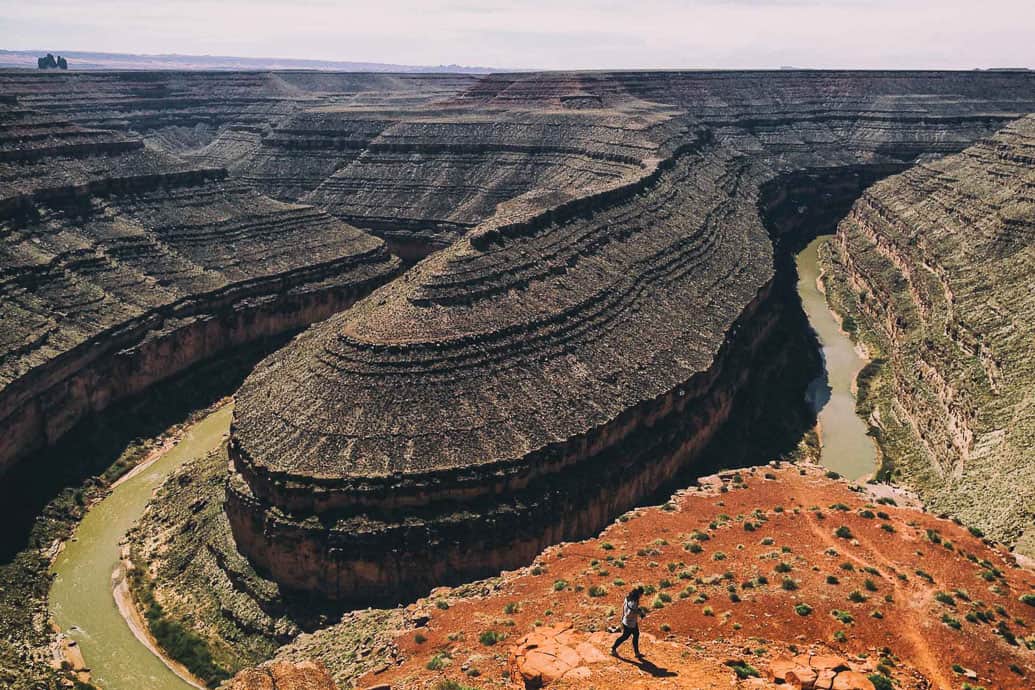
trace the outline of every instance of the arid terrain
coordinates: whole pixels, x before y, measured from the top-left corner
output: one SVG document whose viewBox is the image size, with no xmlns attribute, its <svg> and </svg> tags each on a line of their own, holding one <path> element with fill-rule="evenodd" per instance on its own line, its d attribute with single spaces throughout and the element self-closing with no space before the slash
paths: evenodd
<svg viewBox="0 0 1035 690">
<path fill-rule="evenodd" d="M 338 687 L 764 687 L 777 682 L 820 688 L 1026 688 L 1035 676 L 1035 577 L 1029 567 L 1035 532 L 1030 275 L 1035 260 L 1034 74 L 1025 72 L 560 72 L 475 75 L 305 72 L 4 72 L 0 78 L 0 468 L 11 496 L 31 477 L 35 513 L 19 516 L 0 568 L 0 602 L 11 633 L 0 636 L 0 685 L 46 687 L 90 661 L 50 665 L 47 568 L 88 505 L 110 493 L 113 479 L 170 437 L 147 440 L 227 395 L 235 399 L 227 443 L 173 471 L 129 537 L 127 584 L 161 646 L 201 682 L 214 686 L 244 668 L 232 688 Z M 878 484 L 853 486 L 818 469 L 815 415 L 804 394 L 824 366 L 795 289 L 794 254 L 823 233 L 835 236 L 821 251 L 824 288 L 843 325 L 871 361 L 858 379 L 858 402 L 879 450 Z M 643 663 L 607 656 L 623 595 L 637 582 L 648 586 Z M 90 462 L 73 458 L 79 438 L 126 421 Z M 699 485 L 694 478 L 721 468 L 740 468 Z"/>
</svg>

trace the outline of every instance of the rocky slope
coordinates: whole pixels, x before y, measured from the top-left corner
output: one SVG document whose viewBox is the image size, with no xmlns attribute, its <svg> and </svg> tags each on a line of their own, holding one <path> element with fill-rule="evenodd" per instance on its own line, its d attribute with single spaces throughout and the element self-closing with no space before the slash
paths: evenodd
<svg viewBox="0 0 1035 690">
<path fill-rule="evenodd" d="M 139 139 L 106 130 L 92 129 L 12 103 L 0 106 L 0 284 L 0 427 L 0 473 L 29 451 L 52 442 L 83 417 L 224 349 L 306 325 L 334 313 L 394 275 L 399 265 L 381 242 L 311 207 L 274 201 L 227 177 L 225 170 L 188 164 L 145 146 Z"/>
<path fill-rule="evenodd" d="M 526 195 L 501 205 L 466 235 L 339 317 L 320 325 L 260 366 L 240 391 L 230 452 L 237 471 L 228 486 L 228 512 L 240 549 L 287 587 L 350 601 L 404 597 L 449 577 L 458 580 L 522 563 L 548 543 L 592 533 L 692 461 L 730 414 L 732 401 L 780 350 L 767 340 L 779 312 L 773 290 L 782 232 L 795 233 L 794 212 L 807 219 L 809 205 L 844 209 L 842 194 L 859 192 L 867 181 L 905 167 L 918 153 L 944 153 L 1001 124 L 1015 107 L 1035 107 L 1035 81 L 1028 75 L 802 73 L 791 75 L 637 74 L 606 75 L 508 75 L 487 78 L 452 99 L 454 106 L 512 113 L 564 109 L 592 123 L 594 117 L 653 104 L 655 149 L 634 174 L 597 180 L 561 195 Z M 772 203 L 790 212 L 775 228 L 763 217 Z M 437 129 L 449 143 L 464 122 Z M 796 210 L 783 203 L 796 194 L 804 200 Z M 373 186 L 394 195 L 395 181 Z M 396 181 L 410 176 L 393 163 Z"/>
<path fill-rule="evenodd" d="M 329 669 L 340 687 L 435 688 L 450 680 L 466 687 L 637 688 L 744 688 L 787 687 L 867 689 L 891 680 L 897 688 L 1029 687 L 1035 668 L 1035 608 L 1025 602 L 1035 597 L 1035 573 L 1018 567 L 1008 552 L 955 523 L 906 506 L 907 498 L 873 494 L 828 477 L 813 465 L 782 465 L 726 473 L 676 495 L 665 505 L 627 513 L 594 539 L 550 547 L 526 568 L 456 590 L 441 588 L 405 608 L 406 619 L 389 644 L 380 643 L 362 653 L 380 660 L 366 676 L 354 676 L 354 618 L 293 642 L 278 653 L 277 660 L 296 663 L 311 658 Z M 625 593 L 636 584 L 646 587 L 641 661 L 634 660 L 627 645 L 621 659 L 608 656 Z"/>
<path fill-rule="evenodd" d="M 883 364 L 861 402 L 878 432 L 888 467 L 901 480 L 917 486 L 935 509 L 951 512 L 1029 554 L 1035 554 L 1035 409 L 1031 392 L 1035 377 L 1035 360 L 1032 356 L 1035 329 L 1029 316 L 1035 308 L 1030 276 L 1035 266 L 1035 117 L 1026 117 L 957 155 L 917 166 L 868 190 L 841 224 L 827 259 L 834 295 Z"/>
</svg>

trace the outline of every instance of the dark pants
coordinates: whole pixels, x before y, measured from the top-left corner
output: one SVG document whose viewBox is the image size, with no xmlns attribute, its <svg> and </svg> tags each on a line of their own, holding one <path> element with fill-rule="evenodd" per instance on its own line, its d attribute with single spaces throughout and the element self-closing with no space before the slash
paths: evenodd
<svg viewBox="0 0 1035 690">
<path fill-rule="evenodd" d="M 638 645 L 639 637 L 639 631 L 638 627 L 630 627 L 623 625 L 623 632 L 615 642 L 612 648 L 612 651 L 617 651 L 618 647 L 628 639 L 632 637 L 634 653 L 638 656 L 640 654 Z"/>
</svg>

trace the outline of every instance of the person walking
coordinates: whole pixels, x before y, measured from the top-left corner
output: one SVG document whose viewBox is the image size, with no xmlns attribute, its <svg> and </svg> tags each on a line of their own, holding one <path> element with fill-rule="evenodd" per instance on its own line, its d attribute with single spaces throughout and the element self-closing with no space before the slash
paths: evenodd
<svg viewBox="0 0 1035 690">
<path fill-rule="evenodd" d="M 614 643 L 611 652 L 615 656 L 619 656 L 618 647 L 631 637 L 635 656 L 639 658 L 644 658 L 639 649 L 639 629 L 638 625 L 640 617 L 645 614 L 639 603 L 644 590 L 640 587 L 635 587 L 629 593 L 624 601 L 622 617 L 621 621 L 623 629 L 622 633 Z"/>
</svg>

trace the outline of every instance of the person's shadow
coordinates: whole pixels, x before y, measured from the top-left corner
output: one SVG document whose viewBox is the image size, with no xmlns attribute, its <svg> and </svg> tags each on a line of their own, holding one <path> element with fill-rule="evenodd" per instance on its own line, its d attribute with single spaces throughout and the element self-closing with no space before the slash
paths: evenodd
<svg viewBox="0 0 1035 690">
<path fill-rule="evenodd" d="M 679 675 L 674 671 L 661 667 L 643 657 L 636 659 L 630 659 L 616 653 L 615 657 L 626 663 L 636 666 L 656 678 L 673 677 Z"/>
</svg>

